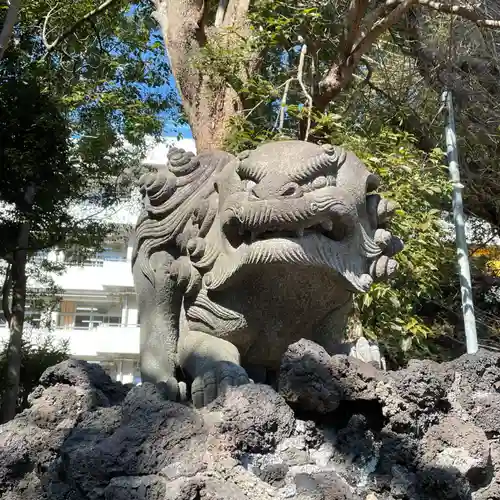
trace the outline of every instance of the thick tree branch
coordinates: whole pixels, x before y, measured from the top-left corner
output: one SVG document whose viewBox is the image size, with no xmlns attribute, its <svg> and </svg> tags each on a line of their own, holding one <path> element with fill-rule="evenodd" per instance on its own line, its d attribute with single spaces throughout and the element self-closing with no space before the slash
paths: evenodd
<svg viewBox="0 0 500 500">
<path fill-rule="evenodd" d="M 228 4 L 228 0 L 219 0 L 218 8 L 217 8 L 214 26 L 218 27 L 222 26 L 226 12 Z"/>
<path fill-rule="evenodd" d="M 404 14 L 418 1 L 416 0 L 403 0 L 400 4 L 395 7 L 387 16 L 375 22 L 373 26 L 370 30 L 358 43 L 352 51 L 351 56 L 355 65 L 358 63 L 362 55 L 366 53 L 380 36 L 383 33 L 399 21 Z"/>
<path fill-rule="evenodd" d="M 292 82 L 297 81 L 299 84 L 308 104 L 307 107 L 307 122 L 304 140 L 307 140 L 310 132 L 312 115 L 313 99 L 310 93 L 305 86 L 303 75 L 305 59 L 307 52 L 307 46 L 301 36 L 299 40 L 302 44 L 300 54 L 298 67 L 296 76 L 290 78 L 285 82 L 283 95 L 281 101 L 280 111 L 276 119 L 275 126 L 274 126 L 280 133 L 283 128 L 288 95 L 289 89 Z"/>
<path fill-rule="evenodd" d="M 490 19 L 486 19 L 483 14 L 482 14 L 475 9 L 465 5 L 460 5 L 452 3 L 445 3 L 433 0 L 417 0 L 416 5 L 429 8 L 442 13 L 456 15 L 464 19 L 471 21 L 479 27 L 495 29 L 500 28 L 500 20 Z M 402 0 L 388 0 L 382 4 L 369 15 L 366 20 L 366 24 L 368 28 L 391 7 L 399 3 L 402 3 Z"/>
<path fill-rule="evenodd" d="M 351 53 L 352 49 L 361 33 L 361 23 L 368 7 L 368 0 L 352 0 L 346 19 L 345 25 L 347 29 L 347 32 L 341 44 L 341 50 L 346 58 Z"/>
<path fill-rule="evenodd" d="M 320 91 L 316 98 L 316 106 L 321 110 L 325 109 L 329 102 L 334 98 L 346 87 L 352 82 L 354 72 L 362 57 L 372 46 L 381 35 L 399 21 L 402 17 L 418 0 L 404 0 L 399 4 L 393 0 L 390 0 L 382 7 L 386 9 L 388 4 L 397 6 L 384 17 L 375 21 L 365 34 L 352 49 L 349 54 L 345 55 L 340 62 L 335 62 L 319 84 Z"/>
<path fill-rule="evenodd" d="M 447 4 L 433 0 L 388 0 L 377 7 L 363 19 L 366 9 L 365 0 L 353 0 L 346 19 L 348 32 L 341 46 L 342 57 L 334 63 L 319 84 L 319 93 L 315 98 L 316 106 L 321 110 L 345 88 L 351 83 L 355 69 L 359 63 L 363 55 L 367 53 L 381 35 L 399 22 L 412 7 L 419 6 L 429 8 L 447 14 L 459 16 L 470 21 L 483 28 L 500 28 L 500 20 L 493 20 L 487 19 L 474 9 L 463 5 Z M 356 43 L 362 30 L 364 24 L 364 36 Z"/>
<path fill-rule="evenodd" d="M 90 21 L 95 17 L 102 13 L 120 0 L 105 0 L 101 5 L 86 14 L 72 25 L 63 31 L 63 33 L 54 39 L 50 44 L 46 38 L 46 31 L 49 19 L 57 7 L 57 5 L 49 11 L 44 21 L 43 32 L 43 41 L 47 50 L 43 57 L 45 57 L 55 49 L 56 49 L 58 45 L 74 33 L 86 22 Z"/>
<path fill-rule="evenodd" d="M 20 9 L 21 4 L 20 0 L 9 0 L 8 5 L 9 5 L 7 13 L 2 29 L 0 33 L 0 60 L 2 59 L 7 48 L 15 25 L 17 21 Z"/>
</svg>

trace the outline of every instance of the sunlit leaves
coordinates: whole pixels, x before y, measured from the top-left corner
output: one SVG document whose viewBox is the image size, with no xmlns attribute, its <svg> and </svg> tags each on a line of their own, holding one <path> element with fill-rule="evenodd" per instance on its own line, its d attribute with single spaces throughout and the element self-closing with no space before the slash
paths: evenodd
<svg viewBox="0 0 500 500">
<path fill-rule="evenodd" d="M 356 152 L 372 171 L 377 173 L 382 179 L 380 194 L 395 201 L 401 206 L 391 224 L 391 231 L 405 242 L 405 249 L 395 257 L 400 265 L 398 275 L 389 283 L 377 283 L 366 295 L 357 297 L 356 303 L 364 328 L 385 345 L 394 357 L 399 351 L 404 357 L 425 348 L 427 339 L 439 331 L 439 326 L 419 315 L 419 307 L 426 301 L 436 301 L 443 295 L 442 286 L 454 279 L 454 249 L 444 231 L 441 221 L 441 212 L 434 207 L 450 199 L 451 190 L 445 167 L 441 164 L 442 154 L 438 149 L 431 155 L 425 155 L 416 148 L 407 134 L 396 132 L 383 128 L 373 135 L 343 135 L 335 133 L 331 140 L 340 141 Z"/>
</svg>

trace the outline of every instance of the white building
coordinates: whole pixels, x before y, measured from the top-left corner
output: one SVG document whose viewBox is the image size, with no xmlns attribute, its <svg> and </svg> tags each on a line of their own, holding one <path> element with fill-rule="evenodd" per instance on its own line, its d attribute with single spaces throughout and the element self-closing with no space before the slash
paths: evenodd
<svg viewBox="0 0 500 500">
<path fill-rule="evenodd" d="M 30 334 L 35 342 L 49 335 L 58 340 L 67 340 L 72 357 L 100 363 L 113 378 L 124 383 L 136 383 L 140 381 L 139 366 L 139 318 L 131 268 L 132 247 L 131 230 L 139 212 L 139 203 L 132 203 L 118 207 L 110 213 L 101 213 L 98 217 L 111 217 L 113 222 L 122 224 L 124 229 L 122 237 L 105 242 L 104 251 L 91 257 L 82 262 L 74 262 L 74 258 L 61 252 L 50 252 L 48 258 L 52 260 L 63 261 L 69 264 L 62 275 L 54 277 L 55 282 L 63 291 L 57 310 L 50 314 L 51 329 L 36 328 L 37 323 L 41 321 L 41 314 L 28 308 L 27 312 L 34 326 Z M 194 141 L 190 139 L 178 141 L 168 139 L 163 143 L 158 144 L 150 151 L 143 163 L 149 165 L 165 164 L 167 151 L 173 145 L 195 152 Z M 0 325 L 0 341 L 7 341 L 10 336 L 4 318 Z M 33 281 L 29 286 L 38 287 Z"/>
</svg>

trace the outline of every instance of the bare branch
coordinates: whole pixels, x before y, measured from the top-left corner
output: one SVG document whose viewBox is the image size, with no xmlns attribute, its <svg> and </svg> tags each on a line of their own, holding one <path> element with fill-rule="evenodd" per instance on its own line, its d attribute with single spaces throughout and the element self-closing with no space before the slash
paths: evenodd
<svg viewBox="0 0 500 500">
<path fill-rule="evenodd" d="M 417 0 L 416 5 L 429 8 L 442 13 L 449 14 L 453 14 L 468 20 L 479 26 L 477 27 L 496 29 L 500 28 L 500 20 L 489 19 L 485 19 L 483 15 L 473 8 L 465 5 L 450 4 L 432 0 Z M 397 4 L 402 4 L 401 0 L 388 0 L 382 4 L 370 14 L 369 14 L 365 20 L 365 26 L 369 29 L 389 8 Z"/>
<path fill-rule="evenodd" d="M 50 53 L 63 41 L 74 33 L 79 28 L 86 22 L 91 20 L 106 10 L 114 4 L 118 2 L 118 0 L 106 0 L 96 8 L 86 14 L 72 25 L 68 28 L 64 30 L 62 34 L 58 36 L 55 40 L 49 43 L 44 36 L 44 43 L 47 49 L 47 51 L 42 58 L 44 58 Z M 52 13 L 54 8 L 47 14 L 44 24 L 44 33 L 46 30 L 46 26 L 48 19 Z"/>
<path fill-rule="evenodd" d="M 311 126 L 311 120 L 313 104 L 313 100 L 305 85 L 303 81 L 303 69 L 305 60 L 305 56 L 307 52 L 307 45 L 304 43 L 302 46 L 300 56 L 297 74 L 297 79 L 306 98 L 308 103 L 308 112 L 307 125 L 304 140 L 307 142 Z"/>
<path fill-rule="evenodd" d="M 21 4 L 20 0 L 10 0 L 9 6 L 5 20 L 2 29 L 0 33 L 0 61 L 3 57 L 6 49 L 8 45 L 15 25 L 17 21 L 20 9 Z"/>
<path fill-rule="evenodd" d="M 9 302 L 9 295 L 11 290 L 12 284 L 12 264 L 9 263 L 6 269 L 5 274 L 4 282 L 2 288 L 2 305 L 3 313 L 7 322 L 10 323 L 10 319 L 12 315 L 12 313 Z"/>
<path fill-rule="evenodd" d="M 305 137 L 305 141 L 308 138 L 311 125 L 311 119 L 313 104 L 313 100 L 303 81 L 303 73 L 305 58 L 307 51 L 307 46 L 304 42 L 301 48 L 297 73 L 297 76 L 289 78 L 285 83 L 285 87 L 281 101 L 280 112 L 275 123 L 275 127 L 279 131 L 281 131 L 284 125 L 284 118 L 286 107 L 289 88 L 292 82 L 297 81 L 308 102 L 308 116 Z M 303 42 L 303 38 L 299 40 Z"/>
<path fill-rule="evenodd" d="M 51 50 L 51 45 L 47 40 L 47 29 L 49 20 L 52 14 L 56 11 L 58 7 L 58 3 L 56 3 L 48 12 L 44 20 L 42 30 L 42 40 L 47 50 Z"/>
<path fill-rule="evenodd" d="M 431 0 L 417 0 L 418 5 L 424 6 L 443 13 L 454 14 L 470 21 L 480 27 L 497 29 L 500 28 L 500 20 L 496 20 L 486 19 L 474 9 L 465 5 L 447 4 Z"/>
<path fill-rule="evenodd" d="M 277 118 L 279 118 L 279 123 L 277 129 L 277 130 L 281 132 L 284 125 L 284 120 L 285 110 L 287 102 L 288 93 L 290 85 L 294 78 L 289 78 L 285 83 L 285 87 L 281 101 L 280 106 L 280 112 Z"/>
</svg>

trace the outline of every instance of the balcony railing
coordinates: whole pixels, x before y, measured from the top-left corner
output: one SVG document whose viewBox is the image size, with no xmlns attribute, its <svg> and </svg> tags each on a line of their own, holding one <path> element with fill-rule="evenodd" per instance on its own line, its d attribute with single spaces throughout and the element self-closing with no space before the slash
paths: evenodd
<svg viewBox="0 0 500 500">
<path fill-rule="evenodd" d="M 105 262 L 127 262 L 127 256 L 107 256 L 104 258 L 96 257 L 87 259 L 83 261 L 67 261 L 67 265 L 74 267 L 103 267 Z"/>
<path fill-rule="evenodd" d="M 139 333 L 140 329 L 139 325 L 100 325 L 99 327 L 88 330 L 77 330 L 73 328 L 67 329 L 56 328 L 52 330 L 34 328 L 29 332 L 32 343 L 43 343 L 46 338 L 51 338 L 56 341 L 62 341 L 67 342 L 71 356 L 83 359 L 91 359 L 104 355 L 112 355 L 113 353 L 128 354 L 135 356 L 139 355 L 140 337 Z M 9 340 L 9 331 L 7 327 L 4 328 L 0 327 L 0 346 Z"/>
</svg>

